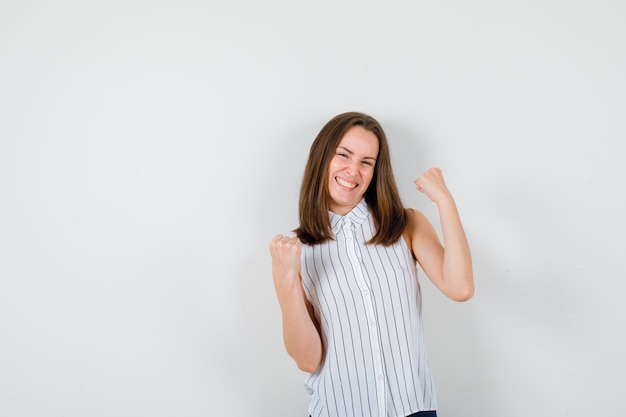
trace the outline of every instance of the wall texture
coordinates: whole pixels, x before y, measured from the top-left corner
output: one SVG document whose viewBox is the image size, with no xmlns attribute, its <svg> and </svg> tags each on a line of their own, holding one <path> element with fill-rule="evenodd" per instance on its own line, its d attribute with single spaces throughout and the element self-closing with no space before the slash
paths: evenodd
<svg viewBox="0 0 626 417">
<path fill-rule="evenodd" d="M 426 337 L 439 394 L 441 416 L 494 417 L 619 415 L 623 410 L 626 337 L 624 214 L 626 207 L 624 150 L 626 97 L 626 5 L 617 1 L 321 1 L 313 3 L 286 1 L 3 1 L 0 5 L 0 416 L 39 416 L 306 416 L 307 399 L 301 375 L 282 348 L 279 309 L 273 292 L 267 243 L 275 233 L 287 233 L 296 226 L 299 182 L 310 143 L 323 124 L 337 113 L 354 109 L 371 113 L 386 128 L 405 205 L 420 209 L 437 225 L 434 207 L 412 188 L 412 181 L 430 166 L 441 166 L 458 203 L 473 249 L 477 294 L 468 304 L 449 302 L 423 278 Z"/>
</svg>

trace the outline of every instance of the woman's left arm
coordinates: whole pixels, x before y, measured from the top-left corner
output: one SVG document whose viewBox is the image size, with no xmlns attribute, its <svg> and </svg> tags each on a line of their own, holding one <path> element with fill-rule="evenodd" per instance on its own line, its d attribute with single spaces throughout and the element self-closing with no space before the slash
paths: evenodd
<svg viewBox="0 0 626 417">
<path fill-rule="evenodd" d="M 474 295 L 474 289 L 473 270 L 470 249 L 455 202 L 445 183 L 441 170 L 437 168 L 431 168 L 415 181 L 416 188 L 436 204 L 439 212 L 443 241 L 442 245 L 431 223 L 418 211 L 410 210 L 409 231 L 411 245 L 414 255 L 424 271 L 434 284 L 448 297 L 456 301 L 466 301 Z"/>
</svg>

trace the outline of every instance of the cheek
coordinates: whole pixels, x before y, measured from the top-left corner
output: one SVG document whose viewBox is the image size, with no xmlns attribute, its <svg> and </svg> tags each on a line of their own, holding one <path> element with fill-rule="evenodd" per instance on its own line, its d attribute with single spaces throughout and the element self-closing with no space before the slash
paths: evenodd
<svg viewBox="0 0 626 417">
<path fill-rule="evenodd" d="M 331 161 L 331 162 L 328 167 L 327 174 L 329 180 L 331 180 L 337 170 L 337 167 L 335 163 Z"/>
<path fill-rule="evenodd" d="M 339 172 L 345 169 L 345 163 L 335 158 L 331 162 L 328 170 L 329 178 L 331 178 Z"/>
</svg>

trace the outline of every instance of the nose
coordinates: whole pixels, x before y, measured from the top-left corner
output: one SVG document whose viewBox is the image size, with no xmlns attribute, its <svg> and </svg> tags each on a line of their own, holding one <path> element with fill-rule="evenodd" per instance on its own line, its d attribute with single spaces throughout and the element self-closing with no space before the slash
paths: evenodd
<svg viewBox="0 0 626 417">
<path fill-rule="evenodd" d="M 358 162 L 356 161 L 351 161 L 348 163 L 347 170 L 350 175 L 355 175 L 358 171 Z"/>
</svg>

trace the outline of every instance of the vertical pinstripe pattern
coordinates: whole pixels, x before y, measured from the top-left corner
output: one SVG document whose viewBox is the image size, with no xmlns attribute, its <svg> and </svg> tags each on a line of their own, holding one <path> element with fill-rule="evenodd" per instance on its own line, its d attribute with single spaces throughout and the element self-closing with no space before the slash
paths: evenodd
<svg viewBox="0 0 626 417">
<path fill-rule="evenodd" d="M 421 298 L 415 263 L 403 238 L 390 247 L 364 244 L 374 235 L 374 224 L 364 199 L 346 217 L 330 213 L 335 240 L 312 246 L 304 245 L 302 256 L 302 278 L 306 296 L 313 306 L 320 325 L 325 352 L 321 366 L 316 372 L 307 376 L 305 386 L 312 395 L 309 410 L 311 417 L 404 417 L 416 412 L 436 409 L 436 398 L 422 335 Z"/>
</svg>

